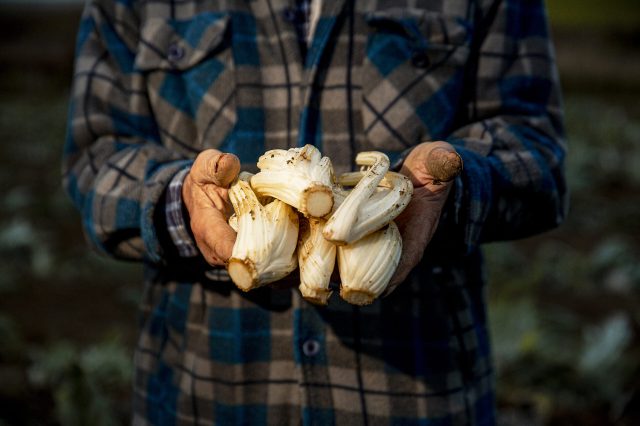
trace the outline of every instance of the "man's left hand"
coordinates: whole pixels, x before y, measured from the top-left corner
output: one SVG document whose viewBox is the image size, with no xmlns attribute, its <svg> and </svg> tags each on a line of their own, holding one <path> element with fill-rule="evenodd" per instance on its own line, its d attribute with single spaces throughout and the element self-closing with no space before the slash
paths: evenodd
<svg viewBox="0 0 640 426">
<path fill-rule="evenodd" d="M 414 186 L 414 193 L 408 206 L 395 220 L 401 233 L 403 241 L 403 250 L 400 262 L 386 292 L 387 295 L 399 284 L 406 279 L 408 275 L 421 259 L 425 250 L 435 231 L 443 208 L 451 188 L 453 179 L 459 174 L 462 168 L 462 161 L 452 145 L 446 142 L 426 142 L 416 146 L 406 158 L 400 172 L 410 178 Z"/>
</svg>

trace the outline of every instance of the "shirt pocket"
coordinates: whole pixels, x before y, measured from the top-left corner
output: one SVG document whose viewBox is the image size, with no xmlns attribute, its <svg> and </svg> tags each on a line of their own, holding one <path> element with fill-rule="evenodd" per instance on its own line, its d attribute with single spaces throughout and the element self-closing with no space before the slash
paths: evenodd
<svg viewBox="0 0 640 426">
<path fill-rule="evenodd" d="M 468 40 L 469 36 L 468 22 L 460 18 L 448 16 L 436 12 L 414 9 L 399 8 L 367 13 L 365 17 L 367 28 L 366 54 L 363 63 L 362 93 L 363 99 L 362 114 L 366 145 L 364 149 L 384 150 L 388 152 L 401 151 L 422 141 L 443 138 L 450 132 L 462 90 L 464 70 L 469 54 Z"/>
<path fill-rule="evenodd" d="M 219 147 L 235 125 L 236 121 L 234 65 L 230 39 L 230 17 L 227 13 L 200 13 L 186 20 L 151 18 L 143 24 L 135 62 L 136 69 L 145 75 L 151 105 L 165 143 L 180 151 L 198 152 L 204 148 Z"/>
</svg>

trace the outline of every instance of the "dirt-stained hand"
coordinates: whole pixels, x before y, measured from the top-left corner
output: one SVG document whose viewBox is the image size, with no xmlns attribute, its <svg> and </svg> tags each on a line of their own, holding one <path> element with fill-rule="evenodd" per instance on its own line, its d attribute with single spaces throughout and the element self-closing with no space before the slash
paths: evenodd
<svg viewBox="0 0 640 426">
<path fill-rule="evenodd" d="M 224 153 L 214 149 L 207 149 L 198 155 L 190 171 L 185 178 L 182 190 L 183 201 L 190 215 L 190 224 L 197 246 L 207 262 L 215 266 L 222 266 L 230 258 L 236 237 L 235 231 L 228 225 L 227 220 L 229 216 L 233 211 L 228 197 L 228 187 L 238 175 L 240 168 L 240 161 L 234 154 Z"/>
<path fill-rule="evenodd" d="M 410 178 L 414 186 L 414 191 L 411 201 L 405 210 L 396 218 L 396 222 L 402 235 L 403 241 L 403 250 L 401 259 L 395 274 L 385 294 L 389 294 L 394 288 L 404 280 L 421 259 L 425 250 L 435 231 L 444 205 L 452 185 L 452 180 L 462 171 L 462 161 L 452 145 L 446 142 L 439 141 L 422 143 L 412 150 L 405 160 L 400 172 Z"/>
</svg>

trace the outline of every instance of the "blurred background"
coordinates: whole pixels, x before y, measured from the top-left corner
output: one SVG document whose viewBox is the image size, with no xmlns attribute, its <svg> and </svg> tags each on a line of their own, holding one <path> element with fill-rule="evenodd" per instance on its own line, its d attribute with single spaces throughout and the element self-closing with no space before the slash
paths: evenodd
<svg viewBox="0 0 640 426">
<path fill-rule="evenodd" d="M 572 193 L 570 215 L 562 228 L 528 240 L 486 245 L 489 275 L 490 318 L 497 371 L 500 424 L 505 425 L 640 425 L 640 100 L 640 0 L 564 0 L 548 2 L 564 91 L 569 144 L 568 177 Z M 82 2 L 71 0 L 0 0 L 0 273 L 0 425 L 107 425 L 127 423 L 130 409 L 131 354 L 135 339 L 136 305 L 141 295 L 141 267 L 98 257 L 87 250 L 80 229 L 80 218 L 60 188 L 60 165 L 75 35 Z"/>
</svg>

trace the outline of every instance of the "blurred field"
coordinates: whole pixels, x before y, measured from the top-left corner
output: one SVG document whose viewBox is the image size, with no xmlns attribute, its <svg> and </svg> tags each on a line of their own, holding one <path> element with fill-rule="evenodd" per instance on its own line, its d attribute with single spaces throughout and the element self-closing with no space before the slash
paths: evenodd
<svg viewBox="0 0 640 426">
<path fill-rule="evenodd" d="M 549 3 L 564 89 L 569 146 L 568 177 L 572 193 L 571 212 L 562 228 L 524 241 L 487 245 L 486 256 L 488 261 L 490 314 L 498 376 L 499 401 L 502 425 L 640 425 L 640 138 L 640 1 L 563 0 Z M 0 198 L 0 425 L 125 424 L 129 410 L 131 350 L 135 338 L 136 304 L 141 292 L 141 273 L 138 266 L 104 259 L 87 251 L 79 227 L 80 219 L 58 186 L 73 41 L 79 11 L 73 1 L 63 7 L 43 6 L 27 9 L 0 2 Z"/>
</svg>

